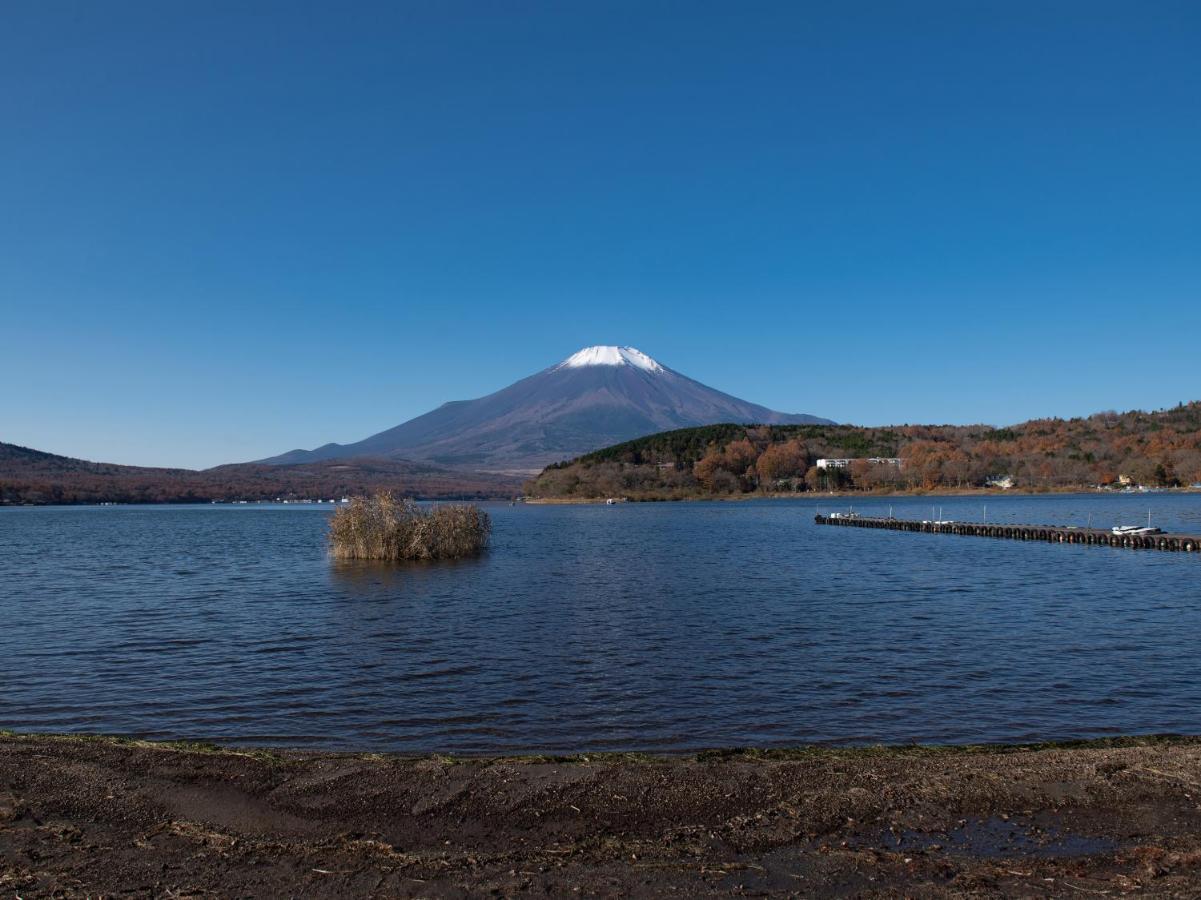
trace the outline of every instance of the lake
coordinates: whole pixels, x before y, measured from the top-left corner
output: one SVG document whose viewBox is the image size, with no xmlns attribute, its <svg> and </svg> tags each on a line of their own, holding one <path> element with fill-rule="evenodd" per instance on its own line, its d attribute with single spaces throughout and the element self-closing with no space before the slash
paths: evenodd
<svg viewBox="0 0 1201 900">
<path fill-rule="evenodd" d="M 681 751 L 707 747 L 825 743 L 1028 741 L 1154 732 L 1201 732 L 1201 555 L 815 526 L 813 513 L 847 508 L 846 501 L 800 500 L 590 506 L 487 506 L 494 519 L 493 549 L 478 561 L 432 564 L 334 563 L 324 551 L 329 506 L 0 508 L 0 727 L 24 731 L 97 732 L 156 738 L 197 738 L 237 744 L 459 753 L 628 750 Z M 855 511 L 929 519 L 933 505 L 949 518 L 996 521 L 1108 525 L 1145 522 L 1148 510 L 1164 529 L 1201 532 L 1201 495 L 1158 494 L 858 500 Z"/>
</svg>

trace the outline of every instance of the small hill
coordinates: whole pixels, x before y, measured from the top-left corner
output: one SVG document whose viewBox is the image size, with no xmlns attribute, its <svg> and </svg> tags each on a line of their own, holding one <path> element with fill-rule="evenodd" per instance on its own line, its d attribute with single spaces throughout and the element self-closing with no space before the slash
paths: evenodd
<svg viewBox="0 0 1201 900">
<path fill-rule="evenodd" d="M 742 493 L 841 489 L 862 490 L 920 490 L 977 487 L 1007 476 L 1024 489 L 1059 489 L 1117 483 L 1122 477 L 1147 486 L 1174 486 L 1201 483 L 1201 401 L 1158 412 L 1100 413 L 1086 418 L 1034 420 L 1002 429 L 986 425 L 861 427 L 842 425 L 721 425 L 675 430 L 629 441 L 550 466 L 525 486 L 527 495 L 542 498 L 594 498 L 618 496 L 646 499 L 669 499 Z M 844 468 L 817 468 L 820 458 L 854 460 Z"/>
<path fill-rule="evenodd" d="M 724 422 L 803 423 L 830 422 L 811 415 L 783 413 L 725 394 L 680 374 L 632 347 L 598 346 L 585 348 L 551 367 L 480 399 L 453 402 L 378 434 L 352 444 L 328 444 L 312 450 L 296 450 L 262 461 L 269 464 L 290 464 L 364 456 L 415 459 L 464 468 L 534 473 L 547 463 L 665 429 Z"/>
<path fill-rule="evenodd" d="M 508 497 L 518 492 L 519 480 L 505 476 L 453 471 L 432 465 L 402 460 L 358 459 L 346 462 L 334 461 L 292 466 L 229 465 L 201 471 L 180 469 L 127 466 L 76 459 L 0 442 L 0 504 L 37 504 L 203 502 L 216 500 L 329 499 L 385 488 L 410 497 L 432 499 Z"/>
</svg>

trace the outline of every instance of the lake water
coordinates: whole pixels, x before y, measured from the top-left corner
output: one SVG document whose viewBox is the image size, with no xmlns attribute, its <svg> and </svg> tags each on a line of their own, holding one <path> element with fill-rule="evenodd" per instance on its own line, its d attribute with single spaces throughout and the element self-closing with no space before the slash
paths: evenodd
<svg viewBox="0 0 1201 900">
<path fill-rule="evenodd" d="M 323 546 L 330 507 L 0 508 L 0 727 L 18 730 L 102 732 L 158 738 L 203 738 L 233 743 L 444 752 L 655 750 L 812 743 L 1025 741 L 1148 732 L 1201 732 L 1201 555 L 818 527 L 812 515 L 846 506 L 809 500 L 601 506 L 495 506 L 492 552 L 468 563 L 396 565 L 332 563 Z M 936 499 L 946 518 L 999 521 L 1108 525 L 1144 521 L 1150 506 L 1160 527 L 1201 533 L 1201 494 Z M 929 519 L 930 499 L 857 501 L 856 511 Z"/>
</svg>

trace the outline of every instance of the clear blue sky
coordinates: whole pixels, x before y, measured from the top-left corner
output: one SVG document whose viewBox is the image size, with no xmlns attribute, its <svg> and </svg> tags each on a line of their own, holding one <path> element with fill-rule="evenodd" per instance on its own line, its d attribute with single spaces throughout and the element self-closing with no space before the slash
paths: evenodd
<svg viewBox="0 0 1201 900">
<path fill-rule="evenodd" d="M 366 436 L 447 401 L 486 394 L 593 343 L 631 344 L 696 379 L 758 403 L 857 423 L 1010 421 L 1201 399 L 1201 3 L 1188 2 L 800 3 L 462 3 L 8 2 L 0 31 L 0 439 L 82 457 L 129 463 L 204 466 Z"/>
</svg>

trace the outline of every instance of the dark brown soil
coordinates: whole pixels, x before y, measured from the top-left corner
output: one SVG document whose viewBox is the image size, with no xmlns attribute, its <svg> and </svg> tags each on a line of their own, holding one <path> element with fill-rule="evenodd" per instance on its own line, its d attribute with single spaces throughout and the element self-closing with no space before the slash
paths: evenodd
<svg viewBox="0 0 1201 900">
<path fill-rule="evenodd" d="M 303 896 L 628 895 L 987 896 L 1201 895 L 1201 741 L 1141 739 L 1044 748 L 882 749 L 703 754 L 686 758 L 618 757 L 474 760 L 234 751 L 91 738 L 2 735 L 0 739 L 0 897 L 87 896 L 230 897 Z"/>
</svg>

